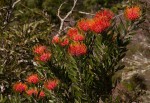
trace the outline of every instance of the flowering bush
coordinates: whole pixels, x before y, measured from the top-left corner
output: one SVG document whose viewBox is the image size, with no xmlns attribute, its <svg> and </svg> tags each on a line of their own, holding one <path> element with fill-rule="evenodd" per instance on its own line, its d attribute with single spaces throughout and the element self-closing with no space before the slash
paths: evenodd
<svg viewBox="0 0 150 103">
<path fill-rule="evenodd" d="M 121 18 L 111 10 L 105 8 L 97 12 L 90 18 L 83 18 L 78 21 L 74 27 L 69 27 L 66 33 L 65 30 L 62 30 L 63 23 L 65 19 L 62 19 L 59 14 L 60 11 L 58 11 L 58 16 L 61 20 L 61 24 L 60 29 L 57 34 L 52 37 L 46 37 L 46 40 L 41 41 L 34 45 L 30 51 L 30 53 L 32 49 L 32 61 L 34 65 L 34 69 L 29 72 L 25 71 L 26 73 L 20 78 L 16 80 L 18 82 L 12 83 L 11 87 L 13 91 L 12 96 L 10 100 L 14 101 L 18 100 L 21 102 L 25 102 L 46 103 L 50 102 L 63 103 L 99 103 L 100 99 L 105 102 L 115 102 L 120 101 L 113 97 L 113 91 L 116 87 L 118 82 L 114 77 L 118 71 L 123 69 L 125 67 L 120 62 L 125 55 L 127 50 L 127 46 L 131 40 L 132 35 L 136 29 L 136 25 L 140 23 L 143 19 L 143 15 L 140 6 L 130 6 L 132 7 L 127 7 L 124 11 L 123 17 Z M 48 27 L 41 32 L 44 34 Z M 36 25 L 30 30 L 31 31 L 36 28 Z M 74 0 L 74 7 L 77 0 Z M 37 29 L 38 33 L 41 31 Z M 16 98 L 13 100 L 13 96 Z M 72 11 L 67 14 L 69 15 Z M 40 37 L 37 38 L 40 40 Z"/>
<path fill-rule="evenodd" d="M 44 61 L 40 58 L 37 67 L 38 72 L 42 75 L 49 75 L 53 78 L 57 78 L 59 81 L 59 86 L 55 92 L 55 97 L 60 101 L 64 103 L 68 102 L 72 103 L 73 102 L 79 102 L 98 103 L 100 98 L 104 101 L 111 101 L 112 90 L 116 87 L 116 81 L 113 81 L 113 76 L 120 70 L 125 67 L 118 62 L 124 57 L 127 50 L 126 46 L 130 43 L 131 34 L 135 28 L 134 26 L 140 21 L 141 13 L 140 9 L 134 9 L 133 7 L 129 8 L 129 6 L 125 11 L 125 17 L 128 21 L 123 22 L 120 18 L 119 24 L 115 24 L 116 20 L 115 15 L 112 11 L 108 9 L 104 9 L 97 12 L 93 18 L 88 18 L 79 20 L 76 26 L 69 29 L 66 35 L 61 36 L 57 35 L 53 37 L 51 47 L 51 59 L 41 64 L 40 61 Z M 45 82 L 45 87 L 49 90 L 53 90 L 53 89 L 57 83 L 56 81 L 50 81 Z M 38 70 L 38 68 L 43 66 L 48 68 L 45 68 Z M 115 102 L 114 98 L 112 102 Z"/>
</svg>

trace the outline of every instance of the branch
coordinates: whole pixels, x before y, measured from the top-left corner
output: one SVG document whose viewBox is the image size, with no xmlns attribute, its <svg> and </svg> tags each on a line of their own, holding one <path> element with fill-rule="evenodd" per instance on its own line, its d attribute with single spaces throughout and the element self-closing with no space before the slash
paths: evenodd
<svg viewBox="0 0 150 103">
<path fill-rule="evenodd" d="M 20 2 L 22 0 L 18 0 L 14 2 L 12 6 L 12 8 L 14 8 L 16 4 Z"/>
<path fill-rule="evenodd" d="M 94 14 L 81 11 L 79 11 L 80 14 L 90 15 L 94 16 L 92 15 L 96 15 Z"/>
<path fill-rule="evenodd" d="M 58 34 L 59 36 L 63 28 L 64 22 L 69 16 L 71 14 L 75 7 L 77 2 L 77 0 L 74 0 L 74 3 L 70 11 L 66 14 L 64 18 L 63 19 L 60 15 L 60 11 L 61 7 L 67 2 L 62 3 L 59 8 L 58 11 L 57 15 L 61 22 L 57 36 Z"/>
<path fill-rule="evenodd" d="M 60 20 L 62 19 L 60 15 L 60 11 L 61 7 L 67 2 L 63 2 L 60 6 L 58 10 L 57 16 L 58 16 Z"/>
</svg>

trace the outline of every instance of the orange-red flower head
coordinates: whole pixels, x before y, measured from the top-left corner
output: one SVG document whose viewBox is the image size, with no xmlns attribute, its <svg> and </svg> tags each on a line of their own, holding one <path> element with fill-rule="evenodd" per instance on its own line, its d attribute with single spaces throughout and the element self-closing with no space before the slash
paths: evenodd
<svg viewBox="0 0 150 103">
<path fill-rule="evenodd" d="M 30 96 L 34 95 L 35 97 L 38 93 L 39 92 L 35 89 L 30 89 L 25 92 Z"/>
<path fill-rule="evenodd" d="M 35 58 L 34 56 L 34 60 L 44 62 L 48 62 L 46 61 L 50 60 L 51 56 L 51 54 L 46 47 L 47 46 L 43 46 L 39 45 L 40 46 L 35 46 L 34 49 L 34 53 L 36 53 Z"/>
<path fill-rule="evenodd" d="M 78 33 L 78 29 L 76 28 L 70 28 L 67 33 L 67 36 L 71 38 L 75 35 L 79 34 Z"/>
<path fill-rule="evenodd" d="M 39 95 L 38 94 L 38 93 L 37 89 L 34 89 L 32 88 L 26 91 L 26 93 L 27 95 L 32 96 L 34 95 L 35 96 Z M 41 98 L 45 97 L 45 92 L 44 91 L 40 91 L 39 96 L 37 97 Z"/>
<path fill-rule="evenodd" d="M 41 54 L 39 58 L 40 61 L 45 62 L 49 61 L 51 57 L 51 53 L 50 52 L 46 52 L 42 54 Z"/>
<path fill-rule="evenodd" d="M 94 19 L 87 19 L 88 24 L 91 31 L 92 25 L 96 24 L 95 23 Z"/>
<path fill-rule="evenodd" d="M 30 83 L 37 84 L 39 82 L 39 78 L 37 74 L 33 74 L 27 77 L 27 82 Z"/>
<path fill-rule="evenodd" d="M 40 91 L 39 96 L 39 98 L 41 98 L 45 97 L 45 92 L 44 91 Z"/>
<path fill-rule="evenodd" d="M 64 38 L 60 44 L 61 46 L 65 46 L 69 44 L 69 39 L 68 38 Z"/>
<path fill-rule="evenodd" d="M 81 41 L 85 39 L 85 37 L 79 33 L 77 28 L 72 28 L 68 30 L 67 34 L 70 39 L 76 41 Z"/>
<path fill-rule="evenodd" d="M 68 50 L 69 53 L 74 56 L 78 56 L 86 54 L 87 50 L 87 48 L 85 44 L 77 42 L 70 44 Z"/>
<path fill-rule="evenodd" d="M 89 21 L 90 25 L 90 30 L 96 33 L 101 33 L 102 32 L 110 26 L 110 21 L 106 20 L 103 20 L 98 18 L 94 18 L 94 19 Z"/>
<path fill-rule="evenodd" d="M 138 6 L 134 6 L 132 7 L 128 8 L 130 7 L 126 8 L 125 13 L 125 17 L 129 20 L 134 20 L 138 19 L 141 15 L 140 7 Z"/>
<path fill-rule="evenodd" d="M 52 42 L 53 43 L 59 43 L 60 41 L 59 35 L 58 37 L 57 35 L 53 37 Z"/>
<path fill-rule="evenodd" d="M 99 11 L 95 14 L 95 18 L 98 18 L 104 20 L 108 20 L 108 21 L 112 19 L 114 17 L 114 13 L 110 10 L 106 9 L 102 9 L 104 10 Z"/>
<path fill-rule="evenodd" d="M 44 87 L 48 89 L 49 90 L 53 90 L 57 85 L 58 84 L 58 80 L 49 80 L 44 83 Z"/>
<path fill-rule="evenodd" d="M 89 30 L 89 25 L 87 21 L 87 19 L 80 19 L 82 20 L 78 21 L 77 25 L 80 30 L 87 31 Z"/>
<path fill-rule="evenodd" d="M 26 91 L 27 87 L 27 85 L 21 82 L 17 82 L 19 83 L 15 83 L 13 86 L 13 90 L 17 92 L 21 93 L 25 91 Z"/>
<path fill-rule="evenodd" d="M 72 38 L 72 40 L 77 41 L 83 41 L 85 38 L 85 36 L 81 34 L 76 34 L 78 35 L 74 35 Z"/>
<path fill-rule="evenodd" d="M 114 13 L 111 11 L 107 9 L 103 9 L 105 10 L 98 11 L 95 15 L 93 19 L 87 19 L 88 27 L 89 25 L 90 30 L 96 33 L 101 33 L 102 32 L 109 27 L 111 23 L 110 20 L 114 17 Z"/>
<path fill-rule="evenodd" d="M 33 52 L 37 54 L 42 54 L 44 51 L 45 53 L 46 47 L 47 46 L 38 45 L 34 47 Z"/>
</svg>

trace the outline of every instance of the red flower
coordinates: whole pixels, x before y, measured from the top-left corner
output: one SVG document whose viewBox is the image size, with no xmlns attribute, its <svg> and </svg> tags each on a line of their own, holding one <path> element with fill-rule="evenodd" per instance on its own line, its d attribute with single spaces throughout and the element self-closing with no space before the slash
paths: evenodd
<svg viewBox="0 0 150 103">
<path fill-rule="evenodd" d="M 138 6 L 134 6 L 130 8 L 126 8 L 125 13 L 125 17 L 129 20 L 135 20 L 139 18 L 141 14 L 140 9 L 140 7 Z"/>
<path fill-rule="evenodd" d="M 39 78 L 37 74 L 33 74 L 28 77 L 27 78 L 27 82 L 30 83 L 37 84 L 39 82 Z"/>
<path fill-rule="evenodd" d="M 52 90 L 57 86 L 58 82 L 58 80 L 49 80 L 44 83 L 45 88 L 49 89 L 47 90 Z"/>
<path fill-rule="evenodd" d="M 102 9 L 104 10 L 99 11 L 95 14 L 95 18 L 103 19 L 104 20 L 108 20 L 108 21 L 112 19 L 114 17 L 114 13 L 111 11 L 107 9 Z"/>
<path fill-rule="evenodd" d="M 59 35 L 58 37 L 57 35 L 53 37 L 52 42 L 53 43 L 59 43 L 60 40 Z"/>
<path fill-rule="evenodd" d="M 38 93 L 39 92 L 35 89 L 30 89 L 25 92 L 30 96 L 35 95 L 35 97 Z"/>
<path fill-rule="evenodd" d="M 94 19 L 88 19 L 87 21 L 90 29 L 91 29 L 92 25 L 96 24 L 95 23 Z"/>
<path fill-rule="evenodd" d="M 87 50 L 87 48 L 85 44 L 77 42 L 70 44 L 68 50 L 69 53 L 74 56 L 78 56 L 86 54 Z"/>
<path fill-rule="evenodd" d="M 70 29 L 69 29 L 67 33 L 68 37 L 72 38 L 73 36 L 78 34 L 78 29 L 76 28 L 72 28 Z"/>
<path fill-rule="evenodd" d="M 43 54 L 41 53 L 45 52 L 46 48 L 46 46 L 38 45 L 36 47 L 35 45 L 33 52 L 37 54 Z"/>
<path fill-rule="evenodd" d="M 65 46 L 69 44 L 69 40 L 70 39 L 66 38 L 65 39 L 64 38 L 60 44 L 61 46 Z"/>
<path fill-rule="evenodd" d="M 27 85 L 21 82 L 17 82 L 19 83 L 15 83 L 13 86 L 13 90 L 20 93 L 24 92 L 27 88 Z"/>
<path fill-rule="evenodd" d="M 84 31 L 88 31 L 89 29 L 89 25 L 87 21 L 87 19 L 82 19 L 78 22 L 77 26 L 78 24 L 78 28 Z"/>
<path fill-rule="evenodd" d="M 43 62 L 47 62 L 51 57 L 51 53 L 49 52 L 45 52 L 47 53 L 43 53 L 39 58 L 39 60 Z"/>
<path fill-rule="evenodd" d="M 30 89 L 25 92 L 30 96 L 34 95 L 35 96 L 39 95 L 38 94 L 38 91 L 35 89 Z M 45 97 L 45 92 L 44 91 L 40 91 L 39 96 L 39 98 L 41 98 Z"/>
<path fill-rule="evenodd" d="M 83 35 L 79 34 L 78 29 L 76 28 L 71 28 L 70 30 L 69 28 L 67 35 L 69 36 L 71 40 L 77 41 L 81 41 L 85 39 L 85 37 Z"/>
<path fill-rule="evenodd" d="M 98 33 L 101 33 L 102 32 L 110 26 L 110 21 L 104 20 L 98 18 L 94 18 L 92 22 L 92 20 L 88 23 L 90 23 L 90 27 L 91 31 Z"/>
<path fill-rule="evenodd" d="M 39 96 L 41 98 L 45 97 L 45 92 L 44 91 L 40 91 Z"/>
<path fill-rule="evenodd" d="M 74 35 L 72 39 L 72 40 L 77 41 L 83 41 L 85 38 L 86 37 L 80 34 L 76 34 L 78 35 Z"/>
<path fill-rule="evenodd" d="M 88 21 L 91 32 L 92 31 L 96 33 L 101 33 L 102 32 L 110 26 L 110 21 L 113 17 L 114 16 L 113 12 L 107 9 L 103 9 L 105 10 L 102 10 L 96 13 L 94 18 L 89 20 Z"/>
</svg>

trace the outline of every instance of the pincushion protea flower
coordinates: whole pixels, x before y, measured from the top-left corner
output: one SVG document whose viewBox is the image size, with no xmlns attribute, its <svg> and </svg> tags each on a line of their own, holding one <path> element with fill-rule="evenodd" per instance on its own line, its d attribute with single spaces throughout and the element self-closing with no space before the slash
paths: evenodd
<svg viewBox="0 0 150 103">
<path fill-rule="evenodd" d="M 94 19 L 93 18 L 91 19 L 87 19 L 88 24 L 91 31 L 92 24 L 93 26 L 95 23 Z"/>
<path fill-rule="evenodd" d="M 79 34 L 78 33 L 78 29 L 76 28 L 70 28 L 67 33 L 67 36 L 71 38 L 75 35 Z"/>
<path fill-rule="evenodd" d="M 84 36 L 79 33 L 77 28 L 72 28 L 68 30 L 67 35 L 71 40 L 78 41 L 82 41 L 86 38 Z"/>
<path fill-rule="evenodd" d="M 45 97 L 45 92 L 44 91 L 40 91 L 39 96 L 39 98 L 41 98 Z"/>
<path fill-rule="evenodd" d="M 13 90 L 17 92 L 21 93 L 25 91 L 26 91 L 27 87 L 27 85 L 21 82 L 17 82 L 19 83 L 15 83 L 13 86 Z"/>
<path fill-rule="evenodd" d="M 79 42 L 75 42 L 75 43 L 70 44 L 68 50 L 69 53 L 74 56 L 78 56 L 86 54 L 87 50 L 87 48 L 85 44 Z"/>
<path fill-rule="evenodd" d="M 104 20 L 108 20 L 108 21 L 112 19 L 114 17 L 114 13 L 110 10 L 108 9 L 104 9 L 99 11 L 95 14 L 95 18 L 98 18 Z"/>
<path fill-rule="evenodd" d="M 125 17 L 129 20 L 135 20 L 139 18 L 141 14 L 141 11 L 139 6 L 133 6 L 129 8 L 129 7 L 126 8 L 125 13 Z"/>
<path fill-rule="evenodd" d="M 26 91 L 26 93 L 27 95 L 32 96 L 32 95 L 37 96 L 38 94 L 38 90 L 33 88 L 32 88 Z M 45 97 L 45 92 L 44 91 L 40 91 L 39 96 L 37 97 L 41 98 Z"/>
<path fill-rule="evenodd" d="M 33 74 L 29 76 L 28 76 L 26 80 L 27 80 L 28 84 L 29 83 L 37 84 L 39 82 L 39 78 L 37 74 Z"/>
<path fill-rule="evenodd" d="M 47 50 L 46 46 L 37 45 L 39 46 L 35 46 L 34 49 L 34 53 L 38 54 L 39 55 L 35 55 L 34 60 L 38 61 L 47 62 L 49 59 L 50 61 L 51 55 L 51 53 Z"/>
<path fill-rule="evenodd" d="M 64 38 L 60 44 L 61 46 L 65 46 L 69 44 L 69 39 L 68 38 Z"/>
<path fill-rule="evenodd" d="M 80 30 L 87 31 L 89 30 L 89 25 L 87 21 L 87 19 L 80 19 L 82 20 L 78 21 L 77 25 Z"/>
<path fill-rule="evenodd" d="M 40 55 L 40 57 L 38 59 L 43 62 L 48 62 L 46 61 L 50 60 L 51 56 L 51 53 L 47 51 L 47 52 L 44 53 Z"/>
<path fill-rule="evenodd" d="M 53 37 L 52 42 L 53 43 L 59 43 L 60 40 L 59 35 L 58 37 L 57 35 Z"/>
<path fill-rule="evenodd" d="M 111 24 L 110 20 L 114 17 L 114 13 L 111 11 L 107 9 L 103 9 L 105 10 L 102 10 L 96 13 L 94 17 L 95 18 L 89 19 L 87 21 L 88 25 L 91 31 L 95 32 L 96 33 L 100 33 L 107 29 L 110 25 Z"/>
<path fill-rule="evenodd" d="M 48 89 L 49 90 L 53 90 L 58 84 L 58 80 L 48 80 L 44 83 L 44 87 Z"/>
<path fill-rule="evenodd" d="M 35 97 L 38 93 L 39 92 L 35 89 L 30 89 L 25 92 L 30 96 L 35 95 Z"/>
<path fill-rule="evenodd" d="M 101 33 L 102 32 L 110 26 L 110 21 L 97 18 L 93 18 L 93 19 L 89 21 L 90 29 L 92 31 L 96 33 Z"/>
<path fill-rule="evenodd" d="M 83 41 L 85 38 L 85 36 L 80 34 L 76 34 L 78 35 L 74 35 L 72 38 L 72 40 L 77 41 Z"/>
<path fill-rule="evenodd" d="M 45 52 L 46 48 L 46 46 L 38 45 L 33 48 L 33 52 L 37 54 L 43 54 L 41 53 Z"/>
</svg>

